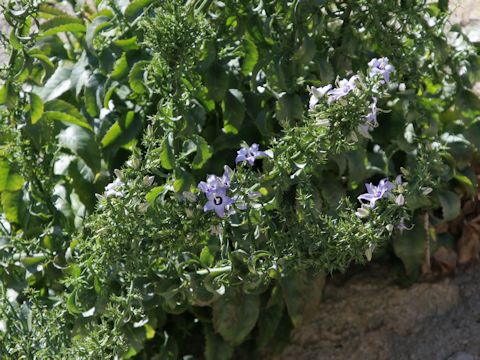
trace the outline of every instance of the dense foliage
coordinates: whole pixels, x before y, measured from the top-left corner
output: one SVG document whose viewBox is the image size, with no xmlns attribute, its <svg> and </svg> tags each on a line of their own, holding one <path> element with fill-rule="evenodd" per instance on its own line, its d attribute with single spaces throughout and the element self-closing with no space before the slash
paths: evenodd
<svg viewBox="0 0 480 360">
<path fill-rule="evenodd" d="M 36 0 L 21 0 L 0 5 L 11 31 L 0 38 L 9 53 L 9 63 L 1 69 L 0 108 L 0 191 L 1 195 L 0 280 L 0 355 L 6 359 L 95 359 L 124 358 L 151 359 L 190 358 L 227 359 L 237 354 L 257 354 L 264 346 L 279 347 L 293 326 L 300 324 L 307 305 L 317 298 L 324 275 L 392 250 L 402 261 L 408 277 L 416 278 L 426 250 L 439 245 L 431 226 L 457 217 L 463 199 L 474 195 L 477 184 L 473 166 L 480 148 L 480 101 L 470 89 L 477 79 L 478 47 L 448 22 L 448 2 L 325 0 L 288 1 L 100 0 L 95 4 L 79 0 L 62 4 Z"/>
</svg>

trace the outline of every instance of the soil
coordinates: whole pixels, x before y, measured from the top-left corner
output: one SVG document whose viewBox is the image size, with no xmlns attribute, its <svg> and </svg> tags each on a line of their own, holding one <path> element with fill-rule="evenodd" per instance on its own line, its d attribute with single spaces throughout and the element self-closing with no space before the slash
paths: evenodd
<svg viewBox="0 0 480 360">
<path fill-rule="evenodd" d="M 313 316 L 292 334 L 291 341 L 281 354 L 273 357 L 274 360 L 285 360 L 294 358 L 297 360 L 346 359 L 379 360 L 385 359 L 412 360 L 416 359 L 429 360 L 445 359 L 452 360 L 469 360 L 480 359 L 480 264 L 476 263 L 457 271 L 456 276 L 431 283 L 418 283 L 408 288 L 402 288 L 396 282 L 396 276 L 391 270 L 375 265 L 368 270 L 352 277 L 342 284 L 328 283 L 324 291 L 324 299 Z"/>
</svg>

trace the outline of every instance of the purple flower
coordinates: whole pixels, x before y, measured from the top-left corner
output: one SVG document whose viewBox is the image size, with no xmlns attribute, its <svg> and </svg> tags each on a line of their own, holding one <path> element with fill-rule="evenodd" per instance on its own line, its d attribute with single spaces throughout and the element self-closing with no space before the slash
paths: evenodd
<svg viewBox="0 0 480 360">
<path fill-rule="evenodd" d="M 377 114 L 377 98 L 374 97 L 371 105 L 371 111 L 365 116 L 364 123 L 359 125 L 357 129 L 360 134 L 366 138 L 372 139 L 371 138 L 370 131 L 371 131 L 376 127 L 378 126 L 377 117 L 376 112 Z"/>
<path fill-rule="evenodd" d="M 388 58 L 384 57 L 379 59 L 375 58 L 371 60 L 368 64 L 370 68 L 370 72 L 369 76 L 374 77 L 379 74 L 384 78 L 380 81 L 382 84 L 386 82 L 388 83 L 390 80 L 390 74 L 395 71 L 394 67 L 390 64 Z"/>
<path fill-rule="evenodd" d="M 230 185 L 231 179 L 231 173 L 233 172 L 228 166 L 224 166 L 224 173 L 222 177 L 220 177 L 213 175 L 209 175 L 206 182 L 201 181 L 198 185 L 198 188 L 205 193 L 208 201 L 204 206 L 204 210 L 205 212 L 213 210 L 220 217 L 224 217 L 226 207 L 228 211 L 229 205 L 232 205 L 235 201 L 231 198 L 226 195 L 226 192 Z"/>
<path fill-rule="evenodd" d="M 330 102 L 337 100 L 347 95 L 351 91 L 355 89 L 356 87 L 355 81 L 358 79 L 358 75 L 354 75 L 349 79 L 343 79 L 338 82 L 338 87 L 328 92 Z"/>
<path fill-rule="evenodd" d="M 377 186 L 375 186 L 371 183 L 365 185 L 368 192 L 357 197 L 359 201 L 365 200 L 370 203 L 370 208 L 374 208 L 376 201 L 388 196 L 395 186 L 385 178 L 381 180 Z"/>
<path fill-rule="evenodd" d="M 211 191 L 206 194 L 208 200 L 204 207 L 205 212 L 209 211 L 214 210 L 218 217 L 224 217 L 225 213 L 225 208 L 230 205 L 234 204 L 234 200 L 226 195 L 226 187 L 221 187 Z"/>
<path fill-rule="evenodd" d="M 311 94 L 311 96 L 309 102 L 309 108 L 311 109 L 318 103 L 320 99 L 326 95 L 328 91 L 332 88 L 331 84 L 326 85 L 326 86 L 318 88 L 313 87 L 313 86 L 308 88 L 308 89 Z"/>
<path fill-rule="evenodd" d="M 249 147 L 243 147 L 239 150 L 237 152 L 237 156 L 235 162 L 237 163 L 241 162 L 246 161 L 252 166 L 254 165 L 255 159 L 261 156 L 269 157 L 268 156 L 268 154 L 262 151 L 259 151 L 259 145 L 254 143 Z"/>
</svg>

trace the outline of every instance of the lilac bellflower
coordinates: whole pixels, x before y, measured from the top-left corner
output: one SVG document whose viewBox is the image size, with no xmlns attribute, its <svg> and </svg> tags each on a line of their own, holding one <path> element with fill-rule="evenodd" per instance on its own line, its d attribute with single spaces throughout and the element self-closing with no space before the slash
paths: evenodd
<svg viewBox="0 0 480 360">
<path fill-rule="evenodd" d="M 354 75 L 349 79 L 343 79 L 338 82 L 338 87 L 332 90 L 331 90 L 327 93 L 329 97 L 329 102 L 335 101 L 347 95 L 353 90 L 357 87 L 356 86 L 355 82 L 358 78 L 358 75 Z"/>
<path fill-rule="evenodd" d="M 309 107 L 310 109 L 314 108 L 321 98 L 325 96 L 332 87 L 332 86 L 333 85 L 329 84 L 328 85 L 321 87 L 317 88 L 313 87 L 314 86 L 308 88 L 308 89 L 311 94 L 311 96 L 309 102 Z"/>
<path fill-rule="evenodd" d="M 367 191 L 368 192 L 361 195 L 357 197 L 359 201 L 365 200 L 370 203 L 370 208 L 374 208 L 377 201 L 390 195 L 391 191 L 394 189 L 394 185 L 385 178 L 385 179 L 380 180 L 379 184 L 375 187 L 372 183 L 368 184 L 365 184 Z"/>
<path fill-rule="evenodd" d="M 390 74 L 395 71 L 393 65 L 389 64 L 389 61 L 387 57 L 377 59 L 377 58 L 372 59 L 368 64 L 370 68 L 370 72 L 369 77 L 373 77 L 379 74 L 383 77 L 383 80 L 379 81 L 383 84 L 384 83 L 388 83 L 390 80 Z"/>
<path fill-rule="evenodd" d="M 370 113 L 367 114 L 364 119 L 364 123 L 359 125 L 358 128 L 358 132 L 363 136 L 366 138 L 372 139 L 370 133 L 374 128 L 378 127 L 377 114 L 377 98 L 374 97 L 371 105 L 371 109 Z"/>
<path fill-rule="evenodd" d="M 225 214 L 225 210 L 228 206 L 233 204 L 234 200 L 226 195 L 226 187 L 221 187 L 211 191 L 205 194 L 208 200 L 203 209 L 205 212 L 213 210 L 218 216 L 223 218 Z"/>
<path fill-rule="evenodd" d="M 249 147 L 243 147 L 239 150 L 237 152 L 237 156 L 235 162 L 237 163 L 241 162 L 246 161 L 250 164 L 249 165 L 253 166 L 255 161 L 258 157 L 263 156 L 268 157 L 268 154 L 262 151 L 259 151 L 259 145 L 254 143 Z"/>
</svg>

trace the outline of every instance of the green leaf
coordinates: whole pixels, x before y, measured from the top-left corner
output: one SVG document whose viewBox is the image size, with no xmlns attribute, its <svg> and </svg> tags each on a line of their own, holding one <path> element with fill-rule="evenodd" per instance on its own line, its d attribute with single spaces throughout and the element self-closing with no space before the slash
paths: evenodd
<svg viewBox="0 0 480 360">
<path fill-rule="evenodd" d="M 301 120 L 303 116 L 303 104 L 300 98 L 297 94 L 286 94 L 286 93 L 281 96 L 276 105 L 276 116 L 279 121 L 285 123 L 291 123 L 297 120 Z"/>
<path fill-rule="evenodd" d="M 282 318 L 284 312 L 285 304 L 282 298 L 282 293 L 278 287 L 274 287 L 272 290 L 272 294 L 267 304 L 265 309 L 262 309 L 258 322 L 258 335 L 256 339 L 257 348 L 263 348 L 274 336 Z"/>
<path fill-rule="evenodd" d="M 129 111 L 126 115 L 124 119 L 123 118 L 115 122 L 110 128 L 104 136 L 101 141 L 101 147 L 105 148 L 115 143 L 124 133 L 129 132 L 131 126 L 135 119 L 135 114 L 133 111 Z"/>
<path fill-rule="evenodd" d="M 207 71 L 205 75 L 205 84 L 208 90 L 208 96 L 212 99 L 216 101 L 220 101 L 223 99 L 224 95 L 227 90 L 228 86 L 228 78 L 224 68 L 218 63 L 214 63 Z"/>
<path fill-rule="evenodd" d="M 127 60 L 126 55 L 124 52 L 121 57 L 115 62 L 113 72 L 112 70 L 111 76 L 113 79 L 118 80 L 122 78 L 128 74 L 128 64 Z"/>
<path fill-rule="evenodd" d="M 205 360 L 227 360 L 232 358 L 233 354 L 233 347 L 223 340 L 222 337 L 215 333 L 209 326 L 205 326 L 204 332 L 205 336 Z"/>
<path fill-rule="evenodd" d="M 305 270 L 295 270 L 286 275 L 283 275 L 280 280 L 280 285 L 290 318 L 295 327 L 299 326 L 303 320 L 304 316 L 308 315 L 310 311 L 318 306 L 323 288 L 325 283 L 325 274 L 320 274 L 312 279 Z"/>
<path fill-rule="evenodd" d="M 129 74 L 129 80 L 130 86 L 135 93 L 141 94 L 145 93 L 147 89 L 145 85 L 144 84 L 144 78 L 143 76 L 145 68 L 148 63 L 148 61 L 140 61 L 136 63 L 135 63 L 132 68 Z"/>
<path fill-rule="evenodd" d="M 260 299 L 258 295 L 246 294 L 238 290 L 230 289 L 227 293 L 217 300 L 213 305 L 213 324 L 215 331 L 222 335 L 225 340 L 233 345 L 238 345 L 247 337 L 254 327 L 257 321 L 260 311 Z"/>
<path fill-rule="evenodd" d="M 213 254 L 211 252 L 208 246 L 205 246 L 202 250 L 200 254 L 200 262 L 205 266 L 210 267 L 213 265 L 215 258 Z"/>
<path fill-rule="evenodd" d="M 50 120 L 63 121 L 61 122 L 77 125 L 87 129 L 92 130 L 91 126 L 88 122 L 81 114 L 75 106 L 63 100 L 51 100 L 53 101 L 46 102 L 44 106 L 44 111 L 43 118 Z"/>
<path fill-rule="evenodd" d="M 41 37 L 53 35 L 62 32 L 85 32 L 86 30 L 85 26 L 80 18 L 78 18 L 66 15 L 59 15 L 61 16 L 56 16 L 40 25 L 40 35 Z"/>
<path fill-rule="evenodd" d="M 226 94 L 223 104 L 224 118 L 224 129 L 225 133 L 237 134 L 242 124 L 245 117 L 245 100 L 243 94 L 239 90 L 235 89 L 229 89 Z"/>
<path fill-rule="evenodd" d="M 173 134 L 169 133 L 167 137 L 162 141 L 162 145 L 160 155 L 160 159 L 162 167 L 167 170 L 171 170 L 174 168 L 175 164 L 175 159 L 174 154 L 172 149 L 173 147 Z"/>
<path fill-rule="evenodd" d="M 258 61 L 259 55 L 258 50 L 254 42 L 251 37 L 248 35 L 244 37 L 243 43 L 244 57 L 242 67 L 242 74 L 247 77 L 253 70 Z"/>
<path fill-rule="evenodd" d="M 459 197 L 456 193 L 449 191 L 442 191 L 437 194 L 437 196 L 442 208 L 443 220 L 448 221 L 454 220 L 460 213 L 461 209 L 461 202 Z"/>
<path fill-rule="evenodd" d="M 9 81 L 6 81 L 4 85 L 0 88 L 0 105 L 5 105 L 9 108 L 13 108 L 14 107 L 16 103 L 17 97 L 11 84 Z"/>
<path fill-rule="evenodd" d="M 22 176 L 12 171 L 10 164 L 4 159 L 0 159 L 0 192 L 7 191 L 11 191 L 13 192 L 21 189 L 22 185 L 23 187 L 24 180 Z"/>
<path fill-rule="evenodd" d="M 125 12 L 124 14 L 128 21 L 129 20 L 133 20 L 141 14 L 144 8 L 154 2 L 154 0 L 134 0 L 126 7 Z"/>
<path fill-rule="evenodd" d="M 126 39 L 122 39 L 113 41 L 113 44 L 118 47 L 124 51 L 136 50 L 140 48 L 137 42 L 137 37 L 136 36 Z"/>
<path fill-rule="evenodd" d="M 22 200 L 22 191 L 3 191 L 1 194 L 1 202 L 4 214 L 7 220 L 12 223 L 20 223 L 20 208 Z"/>
<path fill-rule="evenodd" d="M 30 117 L 32 124 L 34 124 L 42 117 L 44 110 L 44 105 L 41 98 L 37 95 L 34 93 L 30 93 Z"/>
<path fill-rule="evenodd" d="M 99 149 L 97 144 L 95 141 L 94 136 L 91 132 L 84 129 L 84 128 L 73 125 L 66 129 L 62 130 L 58 136 L 58 139 L 60 146 L 70 149 L 73 153 L 77 155 L 91 168 L 94 173 L 98 173 L 100 170 L 100 160 L 101 158 Z"/>
<path fill-rule="evenodd" d="M 188 172 L 181 168 L 176 168 L 174 171 L 174 177 L 175 179 L 173 185 L 175 191 L 178 192 L 184 191 L 188 191 L 191 186 L 194 182 L 194 178 L 192 174 Z"/>
<path fill-rule="evenodd" d="M 416 276 L 418 273 L 424 258 L 425 244 L 425 233 L 422 222 L 420 220 L 415 223 L 413 230 L 404 232 L 394 237 L 393 244 L 395 255 L 400 258 L 405 268 L 405 270 L 408 276 Z"/>
<path fill-rule="evenodd" d="M 153 206 L 155 201 L 159 195 L 165 191 L 165 186 L 159 186 L 152 188 L 146 195 L 145 197 L 150 206 Z"/>
<path fill-rule="evenodd" d="M 77 315 L 82 313 L 82 311 L 76 304 L 76 292 L 75 290 L 68 296 L 66 304 L 67 309 L 69 312 L 70 313 L 74 315 Z"/>
<path fill-rule="evenodd" d="M 59 67 L 55 71 L 43 87 L 35 87 L 34 92 L 45 102 L 55 99 L 73 87 L 73 83 L 70 77 L 72 72 L 73 66 L 71 63 L 60 63 Z"/>
<path fill-rule="evenodd" d="M 195 137 L 194 135 L 194 142 L 196 145 L 196 154 L 193 160 L 192 167 L 194 169 L 199 169 L 203 167 L 206 162 L 210 159 L 213 154 L 210 148 L 210 147 L 204 138 L 200 136 L 196 135 Z"/>
</svg>

